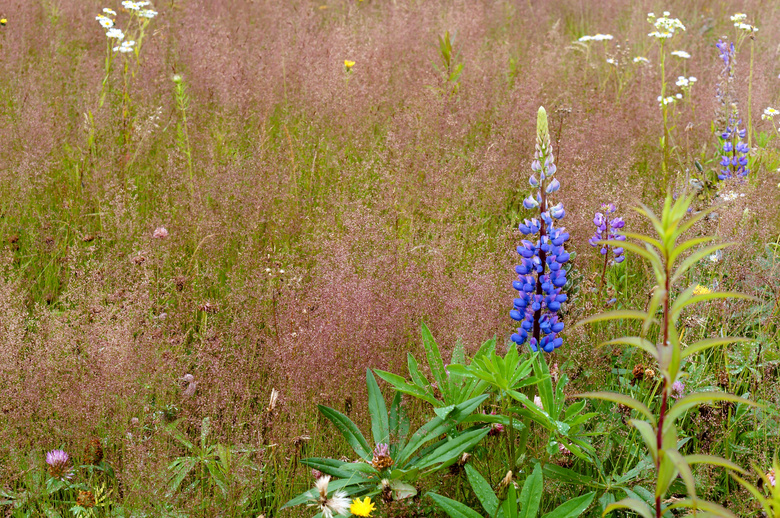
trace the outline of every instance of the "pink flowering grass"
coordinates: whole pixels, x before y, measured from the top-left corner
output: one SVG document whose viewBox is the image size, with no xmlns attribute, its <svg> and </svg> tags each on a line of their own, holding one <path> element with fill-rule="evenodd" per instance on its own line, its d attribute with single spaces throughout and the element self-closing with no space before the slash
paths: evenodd
<svg viewBox="0 0 780 518">
<path fill-rule="evenodd" d="M 0 15 L 9 21 L 0 31 L 0 200 L 0 481 L 17 484 L 26 471 L 7 461 L 59 445 L 79 461 L 94 437 L 104 441 L 106 462 L 116 467 L 124 499 L 154 516 L 167 500 L 182 508 L 196 508 L 200 497 L 166 496 L 170 460 L 184 454 L 168 433 L 172 423 L 197 442 L 203 417 L 211 417 L 213 441 L 245 446 L 257 466 L 276 466 L 278 479 L 252 478 L 270 497 L 257 505 L 257 516 L 292 496 L 303 477 L 292 461 L 308 455 L 349 451 L 317 415 L 315 404 L 327 404 L 348 414 L 366 431 L 365 368 L 404 372 L 408 351 L 422 358 L 419 328 L 422 320 L 432 329 L 447 358 L 459 338 L 469 355 L 494 334 L 502 350 L 513 325 L 508 313 L 523 199 L 529 194 L 526 174 L 533 151 L 535 110 L 545 104 L 565 189 L 566 225 L 585 293 L 597 254 L 588 245 L 593 209 L 606 198 L 620 205 L 627 227 L 641 231 L 636 215 L 622 211 L 641 199 L 654 204 L 661 192 L 656 68 L 638 68 L 618 102 L 613 82 L 598 83 L 602 62 L 590 67 L 571 43 L 584 34 L 610 33 L 656 64 L 644 15 L 654 4 L 558 2 L 239 2 L 234 0 L 159 2 L 130 89 L 129 127 L 122 128 L 122 67 L 114 68 L 106 104 L 99 108 L 106 41 L 94 18 L 106 4 L 64 0 L 57 2 L 11 2 Z M 728 4 L 696 4 L 675 0 L 666 7 L 692 24 L 684 48 L 694 56 L 686 65 L 699 79 L 695 92 L 696 116 L 682 109 L 678 125 L 688 166 L 714 149 L 709 123 L 715 110 L 715 37 L 730 30 Z M 778 233 L 778 174 L 767 154 L 754 189 L 720 211 L 721 223 L 705 221 L 703 231 L 765 242 Z M 776 33 L 780 15 L 778 7 L 750 0 L 739 8 L 760 16 L 753 97 L 755 106 L 770 105 L 777 97 Z M 572 359 L 570 378 L 584 386 L 600 383 L 617 360 L 593 346 L 611 330 L 594 337 L 581 330 L 568 334 L 559 363 Z M 768 297 L 778 289 L 776 270 L 748 268 L 756 249 L 747 246 L 724 257 L 728 278 L 737 288 Z M 449 30 L 464 67 L 457 95 L 450 98 L 435 93 L 442 80 L 430 64 L 438 60 L 436 39 Z M 186 156 L 177 142 L 178 114 L 171 76 L 181 75 L 191 101 L 187 116 L 194 174 L 191 186 Z M 642 283 L 650 274 L 628 255 L 623 299 L 643 305 L 648 295 Z M 600 301 L 582 296 L 567 322 L 595 312 Z M 727 309 L 713 302 L 707 317 L 722 318 Z M 273 388 L 281 393 L 275 409 L 267 411 Z M 354 60 L 348 84 L 344 79 L 345 59 Z M 693 321 L 690 334 L 710 332 Z M 760 325 L 771 325 L 771 306 Z M 668 76 L 683 74 L 680 62 Z"/>
</svg>

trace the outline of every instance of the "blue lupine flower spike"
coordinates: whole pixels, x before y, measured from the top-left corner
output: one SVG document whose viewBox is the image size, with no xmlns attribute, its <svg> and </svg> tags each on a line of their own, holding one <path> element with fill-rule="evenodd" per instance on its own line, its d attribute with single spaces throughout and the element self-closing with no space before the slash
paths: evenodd
<svg viewBox="0 0 780 518">
<path fill-rule="evenodd" d="M 530 185 L 537 190 L 522 202 L 526 209 L 539 211 L 538 216 L 519 224 L 519 231 L 532 239 L 523 239 L 517 249 L 522 261 L 515 269 L 519 277 L 512 285 L 519 292 L 509 316 L 521 324 L 510 338 L 519 345 L 528 342 L 532 350 L 536 352 L 540 348 L 546 352 L 551 352 L 562 345 L 563 339 L 557 336 L 564 328 L 564 323 L 559 321 L 558 312 L 568 296 L 561 291 L 567 281 L 565 268 L 561 267 L 570 259 L 563 244 L 570 238 L 564 227 L 557 227 L 555 222 L 565 218 L 565 211 L 562 203 L 552 205 L 549 197 L 560 189 L 561 184 L 555 177 L 557 170 L 550 140 L 546 110 L 540 106 L 537 118 L 537 134 L 534 158 L 531 167 L 533 172 L 529 180 Z"/>
</svg>

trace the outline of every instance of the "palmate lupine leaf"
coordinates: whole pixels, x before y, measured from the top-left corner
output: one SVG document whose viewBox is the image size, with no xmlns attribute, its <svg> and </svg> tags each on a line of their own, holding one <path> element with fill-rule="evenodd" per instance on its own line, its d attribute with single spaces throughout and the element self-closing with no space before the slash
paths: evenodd
<svg viewBox="0 0 780 518">
<path fill-rule="evenodd" d="M 531 474 L 526 480 L 521 490 L 519 499 L 520 515 L 525 518 L 536 518 L 541 502 L 541 498 L 543 494 L 543 477 L 541 465 L 536 464 Z M 513 484 L 509 485 L 513 487 Z"/>
<path fill-rule="evenodd" d="M 443 362 L 439 348 L 429 328 L 423 322 L 422 326 L 422 339 L 428 362 L 432 374 L 440 390 L 448 400 L 452 395 L 449 390 L 449 385 L 446 371 Z"/>
<path fill-rule="evenodd" d="M 595 492 L 591 492 L 574 498 L 562 504 L 550 512 L 542 516 L 542 518 L 574 518 L 578 517 L 589 507 L 595 496 Z"/>
</svg>

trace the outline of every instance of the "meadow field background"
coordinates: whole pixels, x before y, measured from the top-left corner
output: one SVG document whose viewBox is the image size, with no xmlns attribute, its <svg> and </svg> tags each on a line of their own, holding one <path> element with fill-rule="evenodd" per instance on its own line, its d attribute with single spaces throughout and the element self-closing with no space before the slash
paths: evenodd
<svg viewBox="0 0 780 518">
<path fill-rule="evenodd" d="M 430 492 L 461 502 L 485 517 L 466 464 L 473 464 L 493 489 L 513 469 L 518 493 L 538 465 L 545 482 L 537 485 L 540 517 L 570 499 L 593 492 L 582 516 L 595 516 L 624 497 L 652 495 L 655 472 L 625 405 L 573 396 L 598 389 L 631 394 L 658 412 L 659 397 L 673 390 L 645 349 L 601 342 L 641 331 L 641 323 L 622 319 L 573 328 L 575 323 L 609 309 L 649 311 L 656 289 L 653 267 L 630 248 L 618 264 L 589 244 L 595 213 L 611 202 L 630 233 L 653 234 L 653 225 L 633 208 L 643 204 L 660 215 L 667 195 L 691 201 L 691 216 L 708 211 L 685 235 L 735 243 L 695 261 L 673 292 L 739 292 L 753 299 L 711 299 L 679 315 L 679 345 L 731 335 L 750 339 L 701 352 L 686 365 L 685 391 L 725 391 L 757 404 L 711 401 L 687 411 L 678 424 L 680 452 L 718 455 L 746 470 L 740 476 L 763 496 L 780 443 L 780 344 L 780 134 L 771 108 L 780 109 L 780 4 L 772 1 L 467 0 L 159 0 L 155 3 L 81 0 L 8 0 L 0 3 L 0 257 L 0 514 L 7 516 L 241 517 L 314 516 L 323 507 L 281 506 L 315 485 L 309 457 L 356 460 L 350 443 L 317 406 L 334 408 L 370 436 L 369 400 L 378 409 L 365 369 L 377 369 L 408 378 L 407 354 L 411 352 L 430 381 L 438 370 L 422 340 L 424 322 L 449 362 L 458 344 L 469 359 L 492 337 L 499 357 L 511 356 L 513 289 L 529 195 L 539 107 L 545 106 L 568 235 L 568 299 L 560 311 L 563 345 L 534 364 L 534 376 L 561 382 L 560 409 L 587 400 L 576 437 L 557 423 L 547 430 L 522 404 L 516 421 L 465 421 L 439 434 L 444 442 L 484 427 L 484 439 L 433 469 L 403 476 L 406 485 L 349 494 L 372 497 L 374 516 L 448 516 Z M 771 509 L 724 468 L 695 464 L 692 474 L 700 495 L 743 518 Z M 738 121 L 747 147 L 747 175 L 719 180 L 725 131 Z M 434 417 L 433 404 L 407 394 L 402 399 L 413 430 Z M 665 39 L 647 35 L 666 10 L 686 27 Z M 508 391 L 495 390 L 473 414 L 501 413 Z M 670 485 L 664 506 L 687 494 L 682 478 Z M 394 398 L 393 386 L 377 378 L 387 404 Z M 567 435 L 591 447 L 572 455 Z M 718 41 L 736 44 L 725 63 Z M 377 439 L 367 465 L 384 456 Z M 517 390 L 534 401 L 537 384 Z M 124 38 L 107 37 L 109 27 L 122 29 Z M 516 362 L 532 358 L 525 343 Z M 518 443 L 522 457 L 506 458 Z M 438 384 L 429 393 L 444 402 Z"/>
</svg>

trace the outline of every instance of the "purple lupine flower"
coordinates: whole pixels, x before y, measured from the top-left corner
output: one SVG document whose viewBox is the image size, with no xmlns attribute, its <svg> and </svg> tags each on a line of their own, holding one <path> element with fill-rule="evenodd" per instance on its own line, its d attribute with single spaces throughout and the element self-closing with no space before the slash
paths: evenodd
<svg viewBox="0 0 780 518">
<path fill-rule="evenodd" d="M 721 135 L 723 141 L 721 161 L 720 162 L 721 170 L 718 176 L 719 180 L 723 180 L 735 178 L 743 179 L 750 172 L 747 168 L 749 147 L 742 140 L 746 135 L 746 129 L 739 129 L 742 120 L 734 121 L 735 117 L 730 117 L 729 124 L 726 129 Z"/>
<path fill-rule="evenodd" d="M 69 455 L 64 450 L 57 449 L 47 452 L 46 461 L 50 475 L 55 478 L 63 480 L 72 478 L 73 474 L 69 462 Z"/>
<path fill-rule="evenodd" d="M 596 227 L 596 231 L 593 236 L 589 240 L 589 244 L 594 248 L 598 246 L 598 241 L 604 241 L 608 240 L 617 241 L 625 241 L 626 237 L 619 232 L 626 225 L 621 217 L 617 217 L 609 219 L 610 215 L 615 213 L 617 209 L 613 203 L 607 204 L 602 204 L 602 209 L 605 213 L 596 212 L 593 222 Z M 623 262 L 625 258 L 623 248 L 612 245 L 603 244 L 599 252 L 605 256 L 605 269 L 608 259 L 608 252 L 612 250 L 613 256 L 613 263 L 617 264 Z"/>
<path fill-rule="evenodd" d="M 732 63 L 735 52 L 735 47 L 733 42 L 725 42 L 720 38 L 717 44 L 716 42 L 716 48 L 718 49 L 720 58 L 724 61 L 724 67 L 730 68 Z"/>
<path fill-rule="evenodd" d="M 562 345 L 563 339 L 557 336 L 564 328 L 564 323 L 559 321 L 557 313 L 568 298 L 561 290 L 567 281 L 564 265 L 570 258 L 563 245 L 570 238 L 564 227 L 555 227 L 555 222 L 566 217 L 562 202 L 552 206 L 548 197 L 560 189 L 560 183 L 554 176 L 557 170 L 549 135 L 546 111 L 541 106 L 538 112 L 536 148 L 531 168 L 533 172 L 528 182 L 538 191 L 524 200 L 523 204 L 526 209 L 539 209 L 539 216 L 519 224 L 519 230 L 526 236 L 539 236 L 535 241 L 523 239 L 517 249 L 522 262 L 514 268 L 519 277 L 512 285 L 519 292 L 509 316 L 521 324 L 511 338 L 518 346 L 528 341 L 532 350 L 536 351 L 540 348 L 546 352 L 551 352 Z"/>
</svg>

